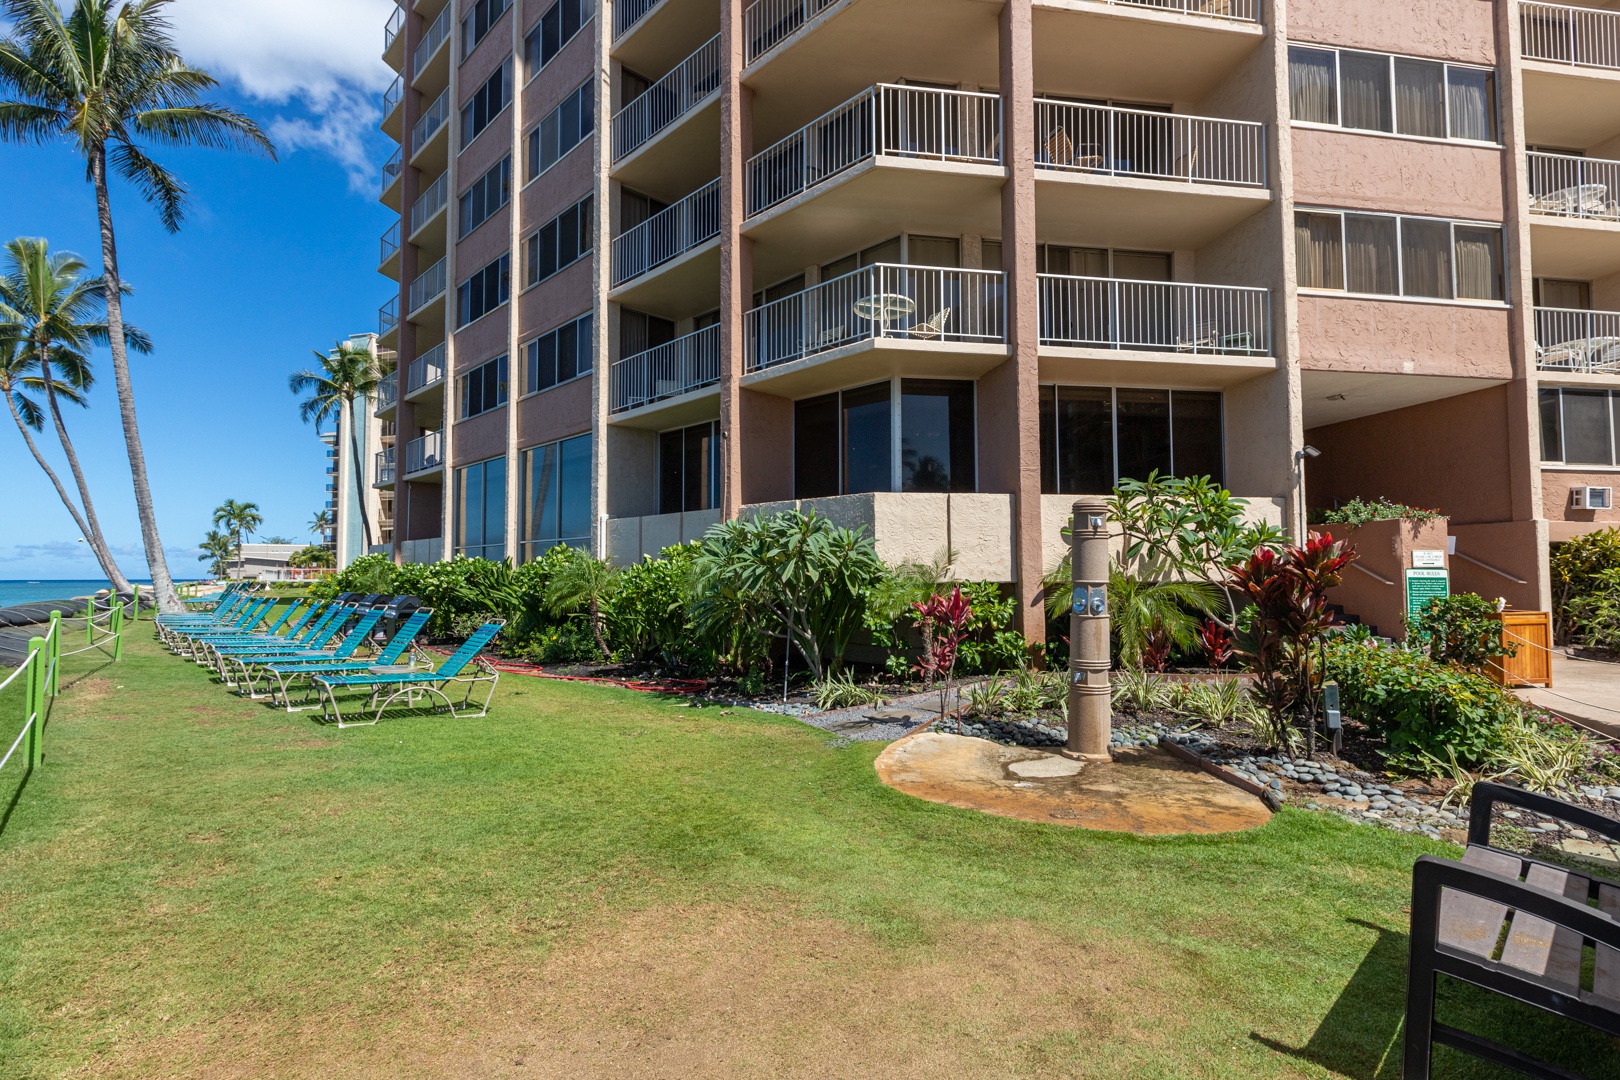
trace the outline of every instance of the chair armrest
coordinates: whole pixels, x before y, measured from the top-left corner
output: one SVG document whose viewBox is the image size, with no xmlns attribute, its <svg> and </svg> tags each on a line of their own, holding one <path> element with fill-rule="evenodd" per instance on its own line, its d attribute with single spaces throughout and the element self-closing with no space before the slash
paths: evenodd
<svg viewBox="0 0 1620 1080">
<path fill-rule="evenodd" d="M 1424 855 L 1413 864 L 1412 941 L 1432 951 L 1438 942 L 1440 891 L 1445 888 L 1490 900 L 1523 913 L 1539 917 L 1610 948 L 1620 949 L 1620 922 L 1588 904 L 1529 885 L 1521 881 L 1440 857 Z"/>
<path fill-rule="evenodd" d="M 1491 782 L 1482 782 L 1475 785 L 1470 799 L 1469 844 L 1490 847 L 1489 840 L 1492 808 L 1497 803 L 1504 803 L 1524 808 L 1547 817 L 1554 818 L 1598 834 L 1620 843 L 1620 821 L 1562 801 L 1515 787 Z"/>
</svg>

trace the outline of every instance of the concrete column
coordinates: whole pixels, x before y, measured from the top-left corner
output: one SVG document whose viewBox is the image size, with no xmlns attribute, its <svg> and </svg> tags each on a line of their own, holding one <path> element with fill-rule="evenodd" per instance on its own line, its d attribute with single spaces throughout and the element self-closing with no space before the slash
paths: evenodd
<svg viewBox="0 0 1620 1080">
<path fill-rule="evenodd" d="M 724 519 L 736 518 L 743 501 L 743 409 L 741 381 L 746 348 L 745 315 L 752 300 L 751 242 L 740 233 L 746 216 L 745 191 L 746 162 L 751 150 L 751 100 L 739 77 L 745 65 L 744 0 L 721 0 L 721 178 L 720 201 L 721 237 L 721 293 L 720 316 L 721 358 L 720 405 L 721 463 L 721 509 Z"/>
<path fill-rule="evenodd" d="M 399 566 L 404 563 L 403 544 L 416 536 L 410 531 L 412 486 L 402 480 L 405 444 L 414 433 L 414 407 L 404 400 L 406 370 L 418 352 L 415 328 L 406 318 L 410 283 L 421 270 L 417 247 L 409 241 L 411 208 L 422 192 L 420 172 L 407 164 L 402 168 L 401 191 L 401 232 L 400 277 L 398 303 L 400 318 L 397 333 L 397 358 L 396 451 L 393 561 Z M 408 162 L 411 154 L 410 135 L 422 111 L 421 94 L 411 85 L 411 59 L 425 31 L 424 20 L 416 12 L 408 10 L 402 32 L 405 36 L 401 125 L 402 161 Z"/>
<path fill-rule="evenodd" d="M 512 282 L 508 324 L 508 390 L 506 448 L 507 475 L 503 545 L 514 566 L 521 563 L 519 539 L 521 495 L 518 442 L 519 438 L 519 401 L 522 389 L 522 358 L 519 349 L 522 326 L 520 321 L 521 245 L 522 219 L 520 213 L 523 143 L 522 136 L 526 122 L 524 110 L 524 89 L 527 81 L 523 58 L 523 37 L 521 8 L 520 4 L 511 17 L 512 34 L 513 98 L 511 109 L 511 149 L 513 188 L 509 202 L 509 250 L 511 254 Z M 452 208 L 446 223 L 453 227 L 456 216 Z M 602 210 L 598 204 L 598 221 Z"/>
<path fill-rule="evenodd" d="M 454 555 L 454 428 L 457 409 L 456 303 L 458 281 L 457 236 L 453 226 L 455 201 L 460 189 L 458 171 L 461 117 L 459 87 L 455 68 L 452 64 L 450 82 L 453 106 L 446 121 L 448 190 L 449 205 L 446 212 L 446 288 L 443 305 L 445 330 L 445 373 L 443 389 L 442 434 L 441 508 L 440 513 L 441 561 L 450 561 Z M 462 24 L 457 20 L 452 23 L 448 46 L 451 57 L 460 57 Z M 519 253 L 513 250 L 511 304 L 515 308 L 520 278 Z M 519 182 L 519 162 L 514 158 L 514 184 Z M 513 62 L 514 96 L 518 76 L 515 56 Z"/>
<path fill-rule="evenodd" d="M 593 523 L 597 528 L 597 557 L 608 557 L 605 520 L 611 513 L 616 500 L 612 489 L 615 455 L 610 427 L 612 360 L 617 353 L 617 306 L 609 303 L 612 237 L 619 231 L 619 186 L 611 181 L 611 117 L 616 111 L 619 67 L 609 56 L 612 40 L 610 13 L 601 10 L 596 20 L 597 116 L 595 143 L 597 220 L 595 229 L 594 302 L 595 340 L 593 344 L 594 372 L 592 391 Z"/>
</svg>

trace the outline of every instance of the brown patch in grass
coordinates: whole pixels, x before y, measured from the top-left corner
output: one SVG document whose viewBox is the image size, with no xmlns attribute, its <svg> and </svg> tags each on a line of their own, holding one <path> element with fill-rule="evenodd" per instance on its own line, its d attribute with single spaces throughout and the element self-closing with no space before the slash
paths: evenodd
<svg viewBox="0 0 1620 1080">
<path fill-rule="evenodd" d="M 1094 942 L 1081 944 L 1024 923 L 943 926 L 927 945 L 891 947 L 844 923 L 734 907 L 651 908 L 607 927 L 597 924 L 544 960 L 491 962 L 446 983 L 413 977 L 394 991 L 400 999 L 360 1009 L 335 1000 L 317 1016 L 266 1016 L 248 1007 L 150 1041 L 113 1050 L 86 1070 L 96 1076 L 301 1077 L 789 1078 L 871 1078 L 1118 1076 L 1121 1059 L 1169 1053 L 1191 989 L 1173 971 Z M 1100 1056 L 1087 1048 L 1099 1041 L 1113 1051 Z"/>
</svg>

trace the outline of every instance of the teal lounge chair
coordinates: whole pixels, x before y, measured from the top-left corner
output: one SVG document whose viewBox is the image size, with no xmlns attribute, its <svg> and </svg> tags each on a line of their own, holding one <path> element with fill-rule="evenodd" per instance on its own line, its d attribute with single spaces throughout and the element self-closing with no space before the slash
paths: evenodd
<svg viewBox="0 0 1620 1080">
<path fill-rule="evenodd" d="M 217 643 L 235 640 L 250 641 L 276 638 L 294 615 L 303 609 L 306 613 L 287 634 L 296 633 L 307 622 L 310 613 L 321 606 L 315 602 L 306 611 L 306 601 L 299 599 L 289 604 L 275 622 L 263 630 L 224 630 L 202 634 L 188 635 L 186 639 L 195 647 L 198 642 Z"/>
<path fill-rule="evenodd" d="M 504 620 L 494 620 L 484 625 L 434 671 L 378 671 L 360 674 L 314 676 L 313 681 L 324 701 L 324 720 L 341 728 L 377 724 L 390 704 L 403 697 L 407 706 L 415 706 L 420 700 L 436 698 L 443 702 L 443 709 L 454 717 L 486 715 L 498 682 L 499 673 L 492 663 L 477 654 L 493 641 L 504 625 Z M 339 690 L 365 689 L 370 691 L 360 715 L 371 714 L 371 719 L 346 719 L 341 712 L 335 693 Z M 464 712 L 470 705 L 474 689 L 481 684 L 488 684 L 489 691 L 477 714 Z M 459 685 L 467 686 L 459 710 L 448 694 L 448 688 Z M 464 674 L 470 665 L 474 670 L 469 674 Z"/>
<path fill-rule="evenodd" d="M 289 712 L 296 712 L 319 706 L 312 682 L 314 676 L 367 673 L 373 669 L 397 665 L 432 616 L 432 609 L 423 608 L 417 610 L 397 631 L 378 655 L 367 660 L 301 660 L 277 661 L 260 665 L 257 670 L 263 678 L 266 694 L 254 693 L 251 681 L 246 685 L 247 696 L 255 700 L 269 699 Z M 290 685 L 302 681 L 308 682 L 309 692 L 305 701 L 295 706 L 290 699 Z"/>
<path fill-rule="evenodd" d="M 223 621 L 192 625 L 168 626 L 161 629 L 170 649 L 181 655 L 194 655 L 195 651 L 190 644 L 195 638 L 208 634 L 243 632 L 249 631 L 266 616 L 274 603 L 273 599 L 266 598 L 249 601 L 234 609 Z"/>
<path fill-rule="evenodd" d="M 226 663 L 228 659 L 238 656 L 264 655 L 268 656 L 323 649 L 355 613 L 357 609 L 349 605 L 332 605 L 326 613 L 305 630 L 301 639 L 270 641 L 254 639 L 237 642 L 228 640 L 206 646 L 208 657 L 205 664 L 223 677 L 228 685 L 233 685 Z"/>
<path fill-rule="evenodd" d="M 349 659 L 368 636 L 382 617 L 385 609 L 379 606 L 366 610 L 334 651 L 327 651 L 321 648 L 301 649 L 295 647 L 281 648 L 274 645 L 254 651 L 248 649 L 228 651 L 221 655 L 220 675 L 231 688 L 252 687 L 252 669 L 268 663 L 287 662 L 302 659 L 332 661 Z M 232 679 L 227 671 L 231 667 L 241 670 L 240 680 Z M 342 626 L 341 619 L 334 626 Z"/>
</svg>

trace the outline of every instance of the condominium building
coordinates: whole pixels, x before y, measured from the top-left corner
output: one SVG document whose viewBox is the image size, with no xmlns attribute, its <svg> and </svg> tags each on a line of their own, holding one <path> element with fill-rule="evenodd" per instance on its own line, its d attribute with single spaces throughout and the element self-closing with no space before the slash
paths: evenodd
<svg viewBox="0 0 1620 1080">
<path fill-rule="evenodd" d="M 1250 502 L 1252 513 L 1299 532 L 1307 508 L 1380 495 L 1449 514 L 1453 586 L 1545 608 L 1547 545 L 1617 520 L 1604 496 L 1619 466 L 1620 304 L 1620 39 L 1620 12 L 1509 0 L 407 0 L 385 30 L 385 57 L 402 74 L 386 98 L 384 129 L 402 144 L 382 173 L 382 200 L 402 215 L 382 241 L 382 271 L 400 284 L 381 312 L 384 347 L 398 349 L 402 384 L 376 415 L 395 422 L 402 458 L 378 457 L 376 484 L 394 491 L 396 558 L 529 557 L 560 541 L 628 562 L 755 508 L 802 506 L 866 528 L 889 560 L 954 554 L 960 577 L 1015 583 L 1025 633 L 1041 636 L 1038 580 L 1064 553 L 1062 530 L 1074 495 L 1107 493 L 1122 476 L 1210 475 Z"/>
</svg>

